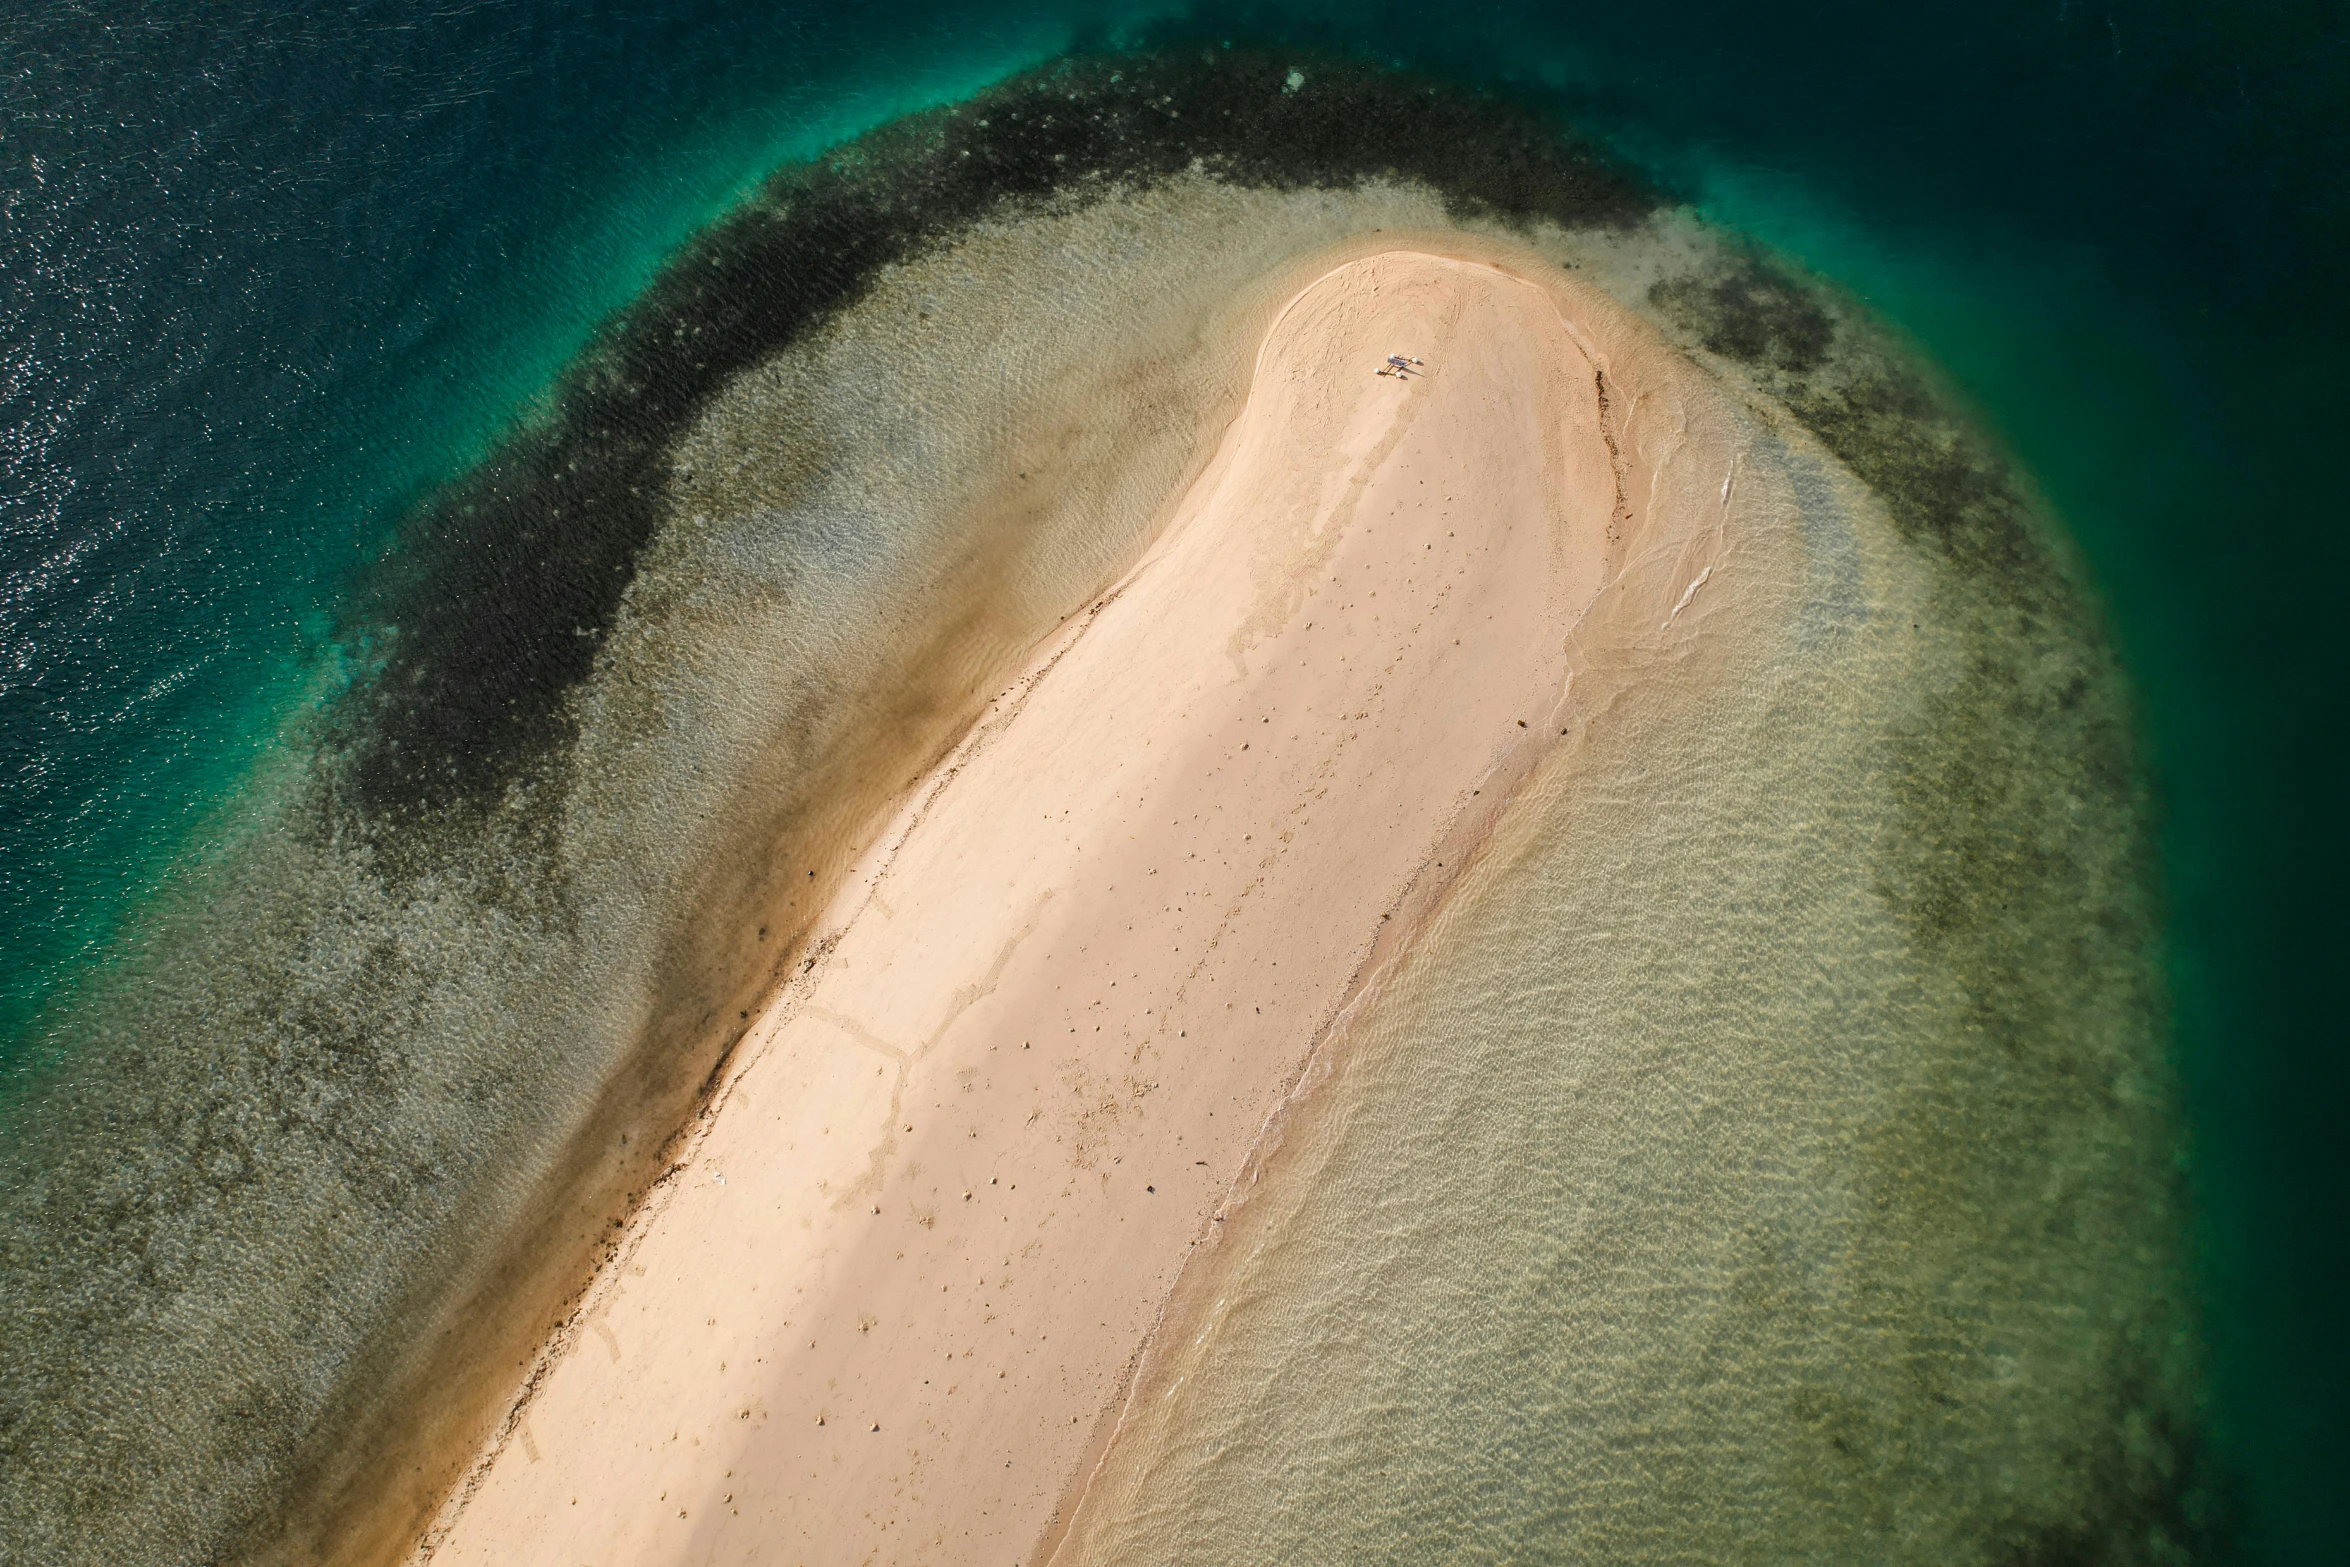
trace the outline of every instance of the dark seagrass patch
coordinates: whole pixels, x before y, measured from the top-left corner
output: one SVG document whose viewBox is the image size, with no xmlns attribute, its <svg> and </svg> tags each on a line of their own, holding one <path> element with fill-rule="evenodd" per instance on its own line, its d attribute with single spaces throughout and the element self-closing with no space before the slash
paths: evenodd
<svg viewBox="0 0 2350 1567">
<path fill-rule="evenodd" d="M 771 178 L 760 195 L 686 245 L 639 301 L 611 322 L 555 390 L 552 414 L 425 502 L 364 586 L 346 638 L 374 657 L 374 672 L 335 726 L 349 797 L 373 818 L 491 807 L 525 774 L 557 760 L 571 738 L 565 696 L 587 676 L 661 514 L 674 441 L 731 378 L 804 337 L 861 296 L 882 270 L 1013 204 L 1092 200 L 1194 171 L 1259 189 L 1341 188 L 1372 177 L 1425 182 L 1463 215 L 1573 227 L 1630 223 L 1656 201 L 1557 122 L 1510 103 L 1349 59 L 1164 42 L 1136 51 L 1082 55 L 1019 75 L 969 101 L 903 118 Z"/>
</svg>

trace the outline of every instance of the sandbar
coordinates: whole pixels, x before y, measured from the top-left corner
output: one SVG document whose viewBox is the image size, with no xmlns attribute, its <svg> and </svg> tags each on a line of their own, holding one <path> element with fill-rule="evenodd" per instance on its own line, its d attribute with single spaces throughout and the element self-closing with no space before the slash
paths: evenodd
<svg viewBox="0 0 2350 1567">
<path fill-rule="evenodd" d="M 1246 1181 L 1253 1151 L 1314 1050 L 1476 847 L 1479 823 L 1563 724 L 1571 629 L 1621 567 L 1620 493 L 1594 369 L 1555 283 L 1463 254 L 1408 247 L 1347 259 L 1303 287 L 1266 333 L 1242 410 L 1139 564 L 1063 624 L 881 834 L 752 1030 L 689 1148 L 428 1544 L 435 1563 L 1024 1562 L 1048 1553 L 1179 1274 Z M 1406 374 L 1377 374 L 1390 353 L 1416 361 Z"/>
</svg>

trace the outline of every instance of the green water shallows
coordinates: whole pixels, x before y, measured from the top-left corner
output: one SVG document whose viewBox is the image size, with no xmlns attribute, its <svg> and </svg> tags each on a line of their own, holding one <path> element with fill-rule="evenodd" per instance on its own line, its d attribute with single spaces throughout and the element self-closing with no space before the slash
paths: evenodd
<svg viewBox="0 0 2350 1567">
<path fill-rule="evenodd" d="M 1733 270 L 1651 290 L 1668 324 L 1752 368 L 1768 425 L 1753 451 L 1797 499 L 1778 525 L 1809 565 L 1793 584 L 1763 566 L 1758 538 L 1709 587 L 1712 660 L 1657 656 L 1598 710 L 1521 799 L 1414 958 L 1331 1050 L 1332 1076 L 1291 1109 L 1279 1152 L 1185 1285 L 1058 1561 L 1149 1563 L 1518 1561 L 2167 1562 L 2201 1559 L 2223 1544 L 2224 1506 L 2205 1464 L 2144 820 L 2120 679 L 2089 611 L 1999 464 L 1875 346 L 1784 281 Z"/>
</svg>

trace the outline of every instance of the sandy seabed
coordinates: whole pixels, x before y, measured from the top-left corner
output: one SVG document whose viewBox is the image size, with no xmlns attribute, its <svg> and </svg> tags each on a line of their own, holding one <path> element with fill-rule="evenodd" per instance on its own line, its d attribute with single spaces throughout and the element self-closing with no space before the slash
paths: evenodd
<svg viewBox="0 0 2350 1567">
<path fill-rule="evenodd" d="M 1280 310 L 1258 356 L 1245 407 L 1143 561 L 1058 632 L 912 799 L 829 909 L 796 975 L 756 1024 L 693 1150 L 433 1537 L 435 1562 L 1020 1561 L 1048 1554 L 1102 1447 L 1176 1279 L 1250 1179 L 1252 1155 L 1311 1058 L 1419 927 L 1570 710 L 1569 633 L 1634 554 L 1671 561 L 1664 621 L 1687 609 L 1711 572 L 1729 468 L 1713 509 L 1629 500 L 1602 399 L 1633 360 L 1632 395 L 1673 396 L 1670 361 L 1618 307 L 1529 256 L 1505 266 L 1455 242 L 1344 258 Z M 1419 361 L 1406 375 L 1377 373 L 1391 352 Z"/>
</svg>

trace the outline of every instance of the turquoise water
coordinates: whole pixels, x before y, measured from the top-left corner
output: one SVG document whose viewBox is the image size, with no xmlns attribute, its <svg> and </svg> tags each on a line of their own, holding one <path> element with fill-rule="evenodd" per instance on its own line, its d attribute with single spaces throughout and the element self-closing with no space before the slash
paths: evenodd
<svg viewBox="0 0 2350 1567">
<path fill-rule="evenodd" d="M 480 455 L 685 236 L 777 162 L 919 103 L 948 99 L 1115 19 L 1076 8 L 756 9 L 677 4 L 597 13 L 513 5 L 454 14 L 386 3 L 320 17 L 258 5 L 199 17 L 142 9 L 135 43 L 104 8 L 11 21 L 0 162 L 11 248 L 0 522 L 0 742 L 13 784 L 0 831 L 0 928 L 11 956 L 0 1006 L 18 1097 L 39 1094 L 44 1057 L 71 1046 L 87 976 L 120 957 L 135 915 L 243 811 L 238 787 L 342 675 L 353 578 L 423 491 Z M 2350 32 L 2336 8 L 2057 3 L 2027 7 L 1528 9 L 1273 8 L 1229 18 L 1229 31 L 1350 45 L 1563 108 L 1700 206 L 1856 288 L 1944 364 L 2050 494 L 2093 564 L 2138 683 L 2163 808 L 2172 974 L 2215 1297 L 2221 1421 L 2263 1559 L 2321 1560 L 2339 1549 L 2328 1482 L 2343 1455 L 2339 1137 L 2350 1075 L 2327 1050 L 2343 839 L 2330 799 L 2344 686 L 2322 595 L 2341 565 L 2338 368 L 2350 325 L 2326 271 L 2345 238 Z"/>
</svg>

